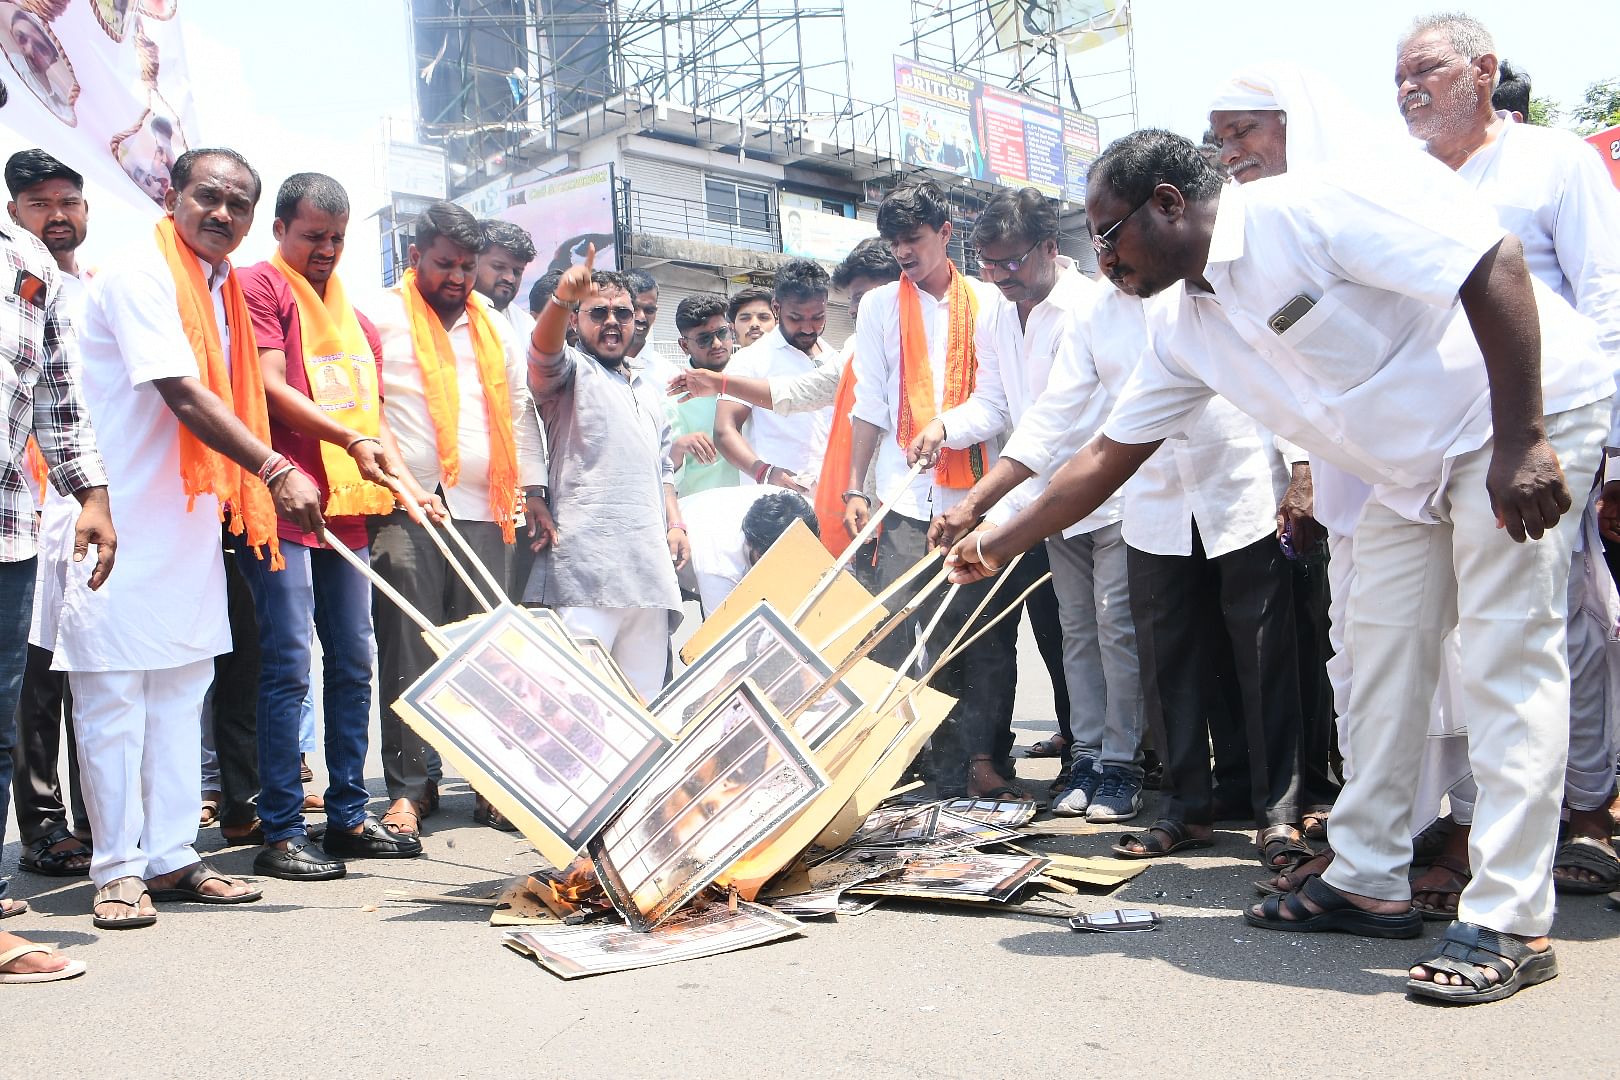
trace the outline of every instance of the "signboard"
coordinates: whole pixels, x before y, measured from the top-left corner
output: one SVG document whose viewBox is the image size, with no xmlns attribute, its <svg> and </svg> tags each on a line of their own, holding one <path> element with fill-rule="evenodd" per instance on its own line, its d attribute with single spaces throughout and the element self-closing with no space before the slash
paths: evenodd
<svg viewBox="0 0 1620 1080">
<path fill-rule="evenodd" d="M 828 213 L 823 209 L 821 199 L 782 191 L 780 195 L 781 229 L 784 254 L 838 263 L 861 241 L 877 235 L 875 223 Z"/>
<path fill-rule="evenodd" d="M 1096 119 L 940 69 L 899 57 L 894 60 L 903 162 L 1012 188 L 1031 186 L 1054 198 L 1083 198 L 1085 167 L 1098 155 Z"/>
<path fill-rule="evenodd" d="M 1128 0 L 990 0 L 990 16 L 998 47 L 1005 50 L 1042 43 L 1046 38 L 1055 38 L 1070 53 L 1081 52 L 1098 46 L 1123 35 L 1129 27 Z"/>
<path fill-rule="evenodd" d="M 537 258 L 529 265 L 519 289 L 519 298 L 524 304 L 534 281 L 551 269 L 563 270 L 584 261 L 589 244 L 596 245 L 595 268 L 609 270 L 617 268 L 614 184 L 612 166 L 603 166 L 547 178 L 508 190 L 505 208 L 492 215 L 517 224 L 529 232 L 537 250 Z"/>
<path fill-rule="evenodd" d="M 444 199 L 446 191 L 445 152 L 440 148 L 411 144 L 388 142 L 386 149 L 386 187 L 392 193 L 416 195 L 436 200 Z"/>
<path fill-rule="evenodd" d="M 197 144 L 197 123 L 175 0 L 60 0 L 54 4 L 29 0 L 0 0 L 0 77 L 10 96 L 0 115 L 6 153 L 39 146 L 85 176 L 87 200 L 97 207 L 84 253 L 90 260 L 138 239 L 148 243 L 170 181 L 170 166 L 186 149 Z"/>
<path fill-rule="evenodd" d="M 1600 153 L 1614 183 L 1620 188 L 1620 124 L 1587 137 L 1587 141 L 1595 146 Z"/>
</svg>

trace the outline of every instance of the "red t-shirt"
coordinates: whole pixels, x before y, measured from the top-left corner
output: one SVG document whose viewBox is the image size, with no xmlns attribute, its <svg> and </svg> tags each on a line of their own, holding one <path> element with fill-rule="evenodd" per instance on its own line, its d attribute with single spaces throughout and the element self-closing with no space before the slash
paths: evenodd
<svg viewBox="0 0 1620 1080">
<path fill-rule="evenodd" d="M 267 260 L 237 272 L 252 319 L 257 347 L 282 351 L 286 357 L 286 382 L 293 390 L 311 396 L 302 351 L 301 332 L 296 302 L 288 282 Z M 295 432 L 272 417 L 270 421 L 271 448 L 292 460 L 318 483 L 323 505 L 328 495 L 328 486 L 321 457 L 321 439 Z M 352 548 L 364 547 L 368 541 L 364 516 L 344 516 L 327 519 L 327 528 L 341 541 Z M 278 517 L 278 536 L 308 547 L 324 546 L 319 536 L 301 532 L 296 526 Z M 357 310 L 357 316 L 378 367 L 378 383 L 380 388 L 382 347 L 375 326 Z"/>
</svg>

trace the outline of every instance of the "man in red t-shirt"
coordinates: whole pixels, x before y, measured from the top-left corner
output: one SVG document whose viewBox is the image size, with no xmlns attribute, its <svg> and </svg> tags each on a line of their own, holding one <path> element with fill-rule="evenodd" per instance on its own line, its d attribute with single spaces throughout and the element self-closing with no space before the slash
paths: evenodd
<svg viewBox="0 0 1620 1080">
<path fill-rule="evenodd" d="M 261 820 L 266 844 L 253 861 L 256 874 L 296 880 L 323 880 L 344 876 L 344 858 L 403 858 L 422 853 L 419 839 L 389 832 L 367 813 L 364 771 L 370 721 L 373 642 L 369 580 L 316 536 L 281 520 L 278 533 L 286 568 L 272 572 L 267 561 L 242 560 L 254 601 L 262 652 L 258 728 Z M 335 270 L 349 220 L 349 198 L 335 179 L 303 172 L 284 181 L 275 205 L 276 256 L 239 273 L 254 327 L 269 409 L 272 448 L 319 485 L 329 531 L 363 560 L 367 559 L 366 513 L 387 513 L 393 506 L 392 484 L 432 514 L 443 512 L 402 465 L 380 406 L 381 347 L 374 326 L 349 305 Z M 331 780 L 324 799 L 328 823 L 322 855 L 309 846 L 302 817 L 299 741 L 300 708 L 311 686 L 311 623 L 322 644 L 326 763 Z"/>
</svg>

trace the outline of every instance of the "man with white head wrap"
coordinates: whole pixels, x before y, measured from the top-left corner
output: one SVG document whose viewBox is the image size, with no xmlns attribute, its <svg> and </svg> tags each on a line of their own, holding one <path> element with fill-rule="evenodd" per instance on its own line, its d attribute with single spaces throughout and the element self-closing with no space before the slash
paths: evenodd
<svg viewBox="0 0 1620 1080">
<path fill-rule="evenodd" d="M 1452 168 L 1496 208 L 1501 225 L 1520 236 L 1531 273 L 1597 324 L 1599 339 L 1613 367 L 1620 371 L 1620 200 L 1599 159 L 1581 139 L 1565 131 L 1513 123 L 1507 113 L 1494 111 L 1490 97 L 1500 69 L 1493 39 L 1481 22 L 1457 12 L 1416 18 L 1396 49 L 1397 102 L 1408 129 L 1435 159 Z M 1568 651 L 1571 671 L 1570 755 L 1565 780 L 1565 804 L 1569 811 L 1568 837 L 1558 848 L 1553 867 L 1558 888 L 1575 892 L 1607 892 L 1620 883 L 1620 860 L 1608 842 L 1610 823 L 1607 808 L 1613 796 L 1616 715 L 1620 705 L 1612 680 L 1620 670 L 1614 631 L 1620 606 L 1598 536 L 1599 494 L 1595 484 L 1588 497 L 1569 585 Z M 1453 806 L 1470 801 L 1466 755 L 1452 745 L 1431 748 L 1440 775 L 1462 775 L 1463 790 L 1451 790 Z M 1464 814 L 1453 815 L 1462 827 L 1452 832 L 1445 855 L 1459 868 L 1459 882 L 1467 881 L 1469 832 Z M 1620 455 L 1620 431 L 1610 430 L 1605 461 Z M 1620 504 L 1619 474 L 1609 480 L 1604 502 Z M 1437 797 L 1418 805 L 1418 815 L 1437 813 Z M 1418 879 L 1420 900 L 1425 886 L 1439 884 Z"/>
</svg>

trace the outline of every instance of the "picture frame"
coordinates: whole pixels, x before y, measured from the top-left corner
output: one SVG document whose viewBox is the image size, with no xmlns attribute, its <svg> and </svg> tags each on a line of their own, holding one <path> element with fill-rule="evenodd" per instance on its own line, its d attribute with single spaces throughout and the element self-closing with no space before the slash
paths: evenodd
<svg viewBox="0 0 1620 1080">
<path fill-rule="evenodd" d="M 537 961 L 542 967 L 566 980 L 697 959 L 761 945 L 802 934 L 798 921 L 761 905 L 741 902 L 734 907 L 720 903 L 681 912 L 651 932 L 638 932 L 624 925 L 597 923 L 546 931 L 507 931 L 503 943 Z"/>
</svg>

